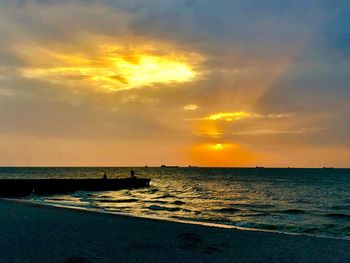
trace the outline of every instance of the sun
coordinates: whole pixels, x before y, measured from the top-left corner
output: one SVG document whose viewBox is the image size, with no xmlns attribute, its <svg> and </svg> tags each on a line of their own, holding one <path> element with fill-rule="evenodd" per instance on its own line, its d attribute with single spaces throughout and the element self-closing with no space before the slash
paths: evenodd
<svg viewBox="0 0 350 263">
<path fill-rule="evenodd" d="M 213 149 L 217 150 L 221 150 L 223 147 L 224 146 L 220 143 L 216 143 L 218 144 L 213 145 Z"/>
</svg>

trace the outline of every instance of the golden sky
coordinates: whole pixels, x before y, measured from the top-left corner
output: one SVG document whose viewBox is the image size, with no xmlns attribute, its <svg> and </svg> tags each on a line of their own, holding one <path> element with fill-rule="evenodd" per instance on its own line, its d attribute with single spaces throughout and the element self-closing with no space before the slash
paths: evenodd
<svg viewBox="0 0 350 263">
<path fill-rule="evenodd" d="M 340 1 L 331 6 L 327 1 L 310 2 L 302 1 L 268 1 L 265 6 L 258 1 L 212 0 L 196 1 L 145 0 L 123 1 L 31 1 L 0 2 L 0 165 L 113 166 L 176 165 L 225 166 L 295 166 L 300 167 L 349 166 L 350 152 L 348 136 L 350 129 L 348 118 L 350 111 L 348 104 L 350 76 L 348 35 L 350 8 L 346 1 Z"/>
</svg>

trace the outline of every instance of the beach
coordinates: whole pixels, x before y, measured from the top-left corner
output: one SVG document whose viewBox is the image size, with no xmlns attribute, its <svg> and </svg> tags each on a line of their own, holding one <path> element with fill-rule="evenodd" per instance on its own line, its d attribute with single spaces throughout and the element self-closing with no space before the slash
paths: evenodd
<svg viewBox="0 0 350 263">
<path fill-rule="evenodd" d="M 350 262 L 350 241 L 339 239 L 277 233 L 262 231 L 241 230 L 165 221 L 160 220 L 78 210 L 36 204 L 32 202 L 7 200 L 0 200 L 0 207 L 1 215 L 0 220 L 0 262 Z"/>
</svg>

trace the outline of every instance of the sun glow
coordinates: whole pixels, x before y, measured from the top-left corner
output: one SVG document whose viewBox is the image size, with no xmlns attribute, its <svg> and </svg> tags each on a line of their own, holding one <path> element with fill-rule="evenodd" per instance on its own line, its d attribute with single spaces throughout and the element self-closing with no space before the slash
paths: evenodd
<svg viewBox="0 0 350 263">
<path fill-rule="evenodd" d="M 93 52 L 94 56 L 87 52 L 58 51 L 35 47 L 27 47 L 21 51 L 26 53 L 24 55 L 30 62 L 30 66 L 22 68 L 21 72 L 24 77 L 37 79 L 72 87 L 92 87 L 108 91 L 126 90 L 156 84 L 180 83 L 194 80 L 199 74 L 194 68 L 196 64 L 200 63 L 201 59 L 199 55 L 182 53 L 175 50 L 170 50 L 161 52 L 157 52 L 156 47 L 144 46 L 136 46 L 131 48 L 127 46 L 102 45 Z"/>
<path fill-rule="evenodd" d="M 228 166 L 243 165 L 251 163 L 256 159 L 256 154 L 241 146 L 241 145 L 228 142 L 221 143 L 202 143 L 191 146 L 191 158 L 193 162 L 199 165 L 220 166 Z"/>
</svg>

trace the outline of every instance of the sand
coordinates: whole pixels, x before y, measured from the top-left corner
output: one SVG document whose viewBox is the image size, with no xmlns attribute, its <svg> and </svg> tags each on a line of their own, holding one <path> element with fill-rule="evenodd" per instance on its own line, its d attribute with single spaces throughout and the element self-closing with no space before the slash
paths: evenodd
<svg viewBox="0 0 350 263">
<path fill-rule="evenodd" d="M 350 262 L 350 241 L 346 240 L 256 231 L 229 229 L 133 217 L 106 214 L 37 205 L 32 203 L 0 200 L 0 262 L 148 262 L 314 262 Z"/>
</svg>

